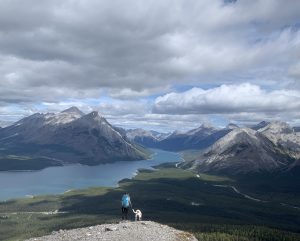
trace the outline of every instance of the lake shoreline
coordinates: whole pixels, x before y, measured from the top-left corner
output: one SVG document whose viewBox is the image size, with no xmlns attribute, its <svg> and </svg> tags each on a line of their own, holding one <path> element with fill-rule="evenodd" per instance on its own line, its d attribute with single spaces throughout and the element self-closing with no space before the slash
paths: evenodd
<svg viewBox="0 0 300 241">
<path fill-rule="evenodd" d="M 0 202 L 5 202 L 16 199 L 29 198 L 42 195 L 55 195 L 64 193 L 69 190 L 83 189 L 97 187 L 104 187 L 113 188 L 118 187 L 120 182 L 124 179 L 132 179 L 143 169 L 152 169 L 154 167 L 163 163 L 168 163 L 172 162 L 177 163 L 181 161 L 181 159 L 178 153 L 164 151 L 157 149 L 151 149 L 152 153 L 148 159 L 136 161 L 130 161 L 126 162 L 122 161 L 118 162 L 101 164 L 96 166 L 92 166 L 79 164 L 74 164 L 56 167 L 49 167 L 42 170 L 19 171 L 15 172 L 14 171 L 0 172 L 0 188 L 2 188 L 2 197 L 0 193 Z M 14 183 L 9 186 L 1 185 L 1 183 Z M 41 183 L 37 183 L 37 180 L 41 180 Z M 56 179 L 62 179 L 57 181 Z"/>
</svg>

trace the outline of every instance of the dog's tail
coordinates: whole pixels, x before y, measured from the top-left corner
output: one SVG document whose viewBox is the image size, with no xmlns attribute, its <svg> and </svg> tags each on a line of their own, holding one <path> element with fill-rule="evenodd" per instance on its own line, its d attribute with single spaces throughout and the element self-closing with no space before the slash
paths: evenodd
<svg viewBox="0 0 300 241">
<path fill-rule="evenodd" d="M 136 212 L 133 208 L 132 210 L 134 214 L 135 213 L 136 215 Z"/>
</svg>

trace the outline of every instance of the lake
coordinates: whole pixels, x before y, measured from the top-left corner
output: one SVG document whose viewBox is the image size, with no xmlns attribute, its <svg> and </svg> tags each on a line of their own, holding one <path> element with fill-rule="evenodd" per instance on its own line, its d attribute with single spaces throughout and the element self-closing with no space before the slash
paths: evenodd
<svg viewBox="0 0 300 241">
<path fill-rule="evenodd" d="M 87 166 L 78 164 L 59 167 L 51 167 L 38 171 L 15 172 L 13 171 L 0 172 L 0 200 L 2 201 L 14 198 L 19 198 L 32 195 L 51 194 L 58 194 L 73 189 L 85 188 L 99 186 L 108 186 L 112 187 L 118 185 L 118 181 L 125 178 L 131 178 L 136 174 L 138 169 L 142 168 L 151 169 L 152 166 L 164 163 L 173 162 L 178 162 L 182 160 L 178 153 L 164 151 L 162 150 L 153 149 L 154 154 L 151 160 L 146 160 L 127 162 L 116 162 L 108 164 L 103 164 L 96 166 Z"/>
</svg>

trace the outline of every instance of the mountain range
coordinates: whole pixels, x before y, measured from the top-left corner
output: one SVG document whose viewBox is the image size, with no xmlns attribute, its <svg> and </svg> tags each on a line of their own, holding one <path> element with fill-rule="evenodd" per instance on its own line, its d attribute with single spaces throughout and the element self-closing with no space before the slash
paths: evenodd
<svg viewBox="0 0 300 241">
<path fill-rule="evenodd" d="M 127 131 L 127 137 L 135 142 L 140 144 L 146 147 L 157 148 L 169 151 L 180 151 L 190 149 L 202 149 L 206 148 L 231 131 L 234 125 L 229 125 L 225 128 L 221 129 L 206 124 L 202 124 L 200 127 L 184 132 L 175 131 L 172 133 L 160 133 L 153 131 L 148 131 L 141 129 L 135 129 Z"/>
<path fill-rule="evenodd" d="M 172 151 L 178 151 L 197 150 L 197 156 L 180 164 L 181 167 L 195 170 L 199 172 L 206 172 L 237 175 L 242 174 L 268 172 L 285 172 L 298 170 L 300 166 L 300 128 L 290 126 L 283 122 L 261 122 L 253 126 L 241 127 L 231 123 L 224 128 L 217 128 L 207 124 L 202 124 L 197 128 L 184 132 L 175 131 L 171 133 L 163 133 L 141 129 L 131 129 L 127 130 L 111 125 L 105 118 L 95 111 L 85 114 L 74 106 L 59 113 L 37 113 L 22 119 L 11 125 L 0 129 L 0 170 L 30 169 L 28 163 L 36 169 L 48 166 L 78 163 L 89 165 L 93 165 L 115 161 L 148 159 L 150 151 L 145 148 L 157 148 Z"/>
<path fill-rule="evenodd" d="M 69 163 L 78 163 L 92 165 L 114 161 L 139 160 L 147 158 L 149 153 L 143 148 L 133 143 L 123 135 L 102 116 L 98 112 L 94 111 L 86 115 L 76 107 L 72 107 L 59 113 L 49 113 L 45 114 L 37 113 L 22 119 L 10 126 L 0 129 L 1 161 L 12 156 L 31 158 L 38 158 L 51 160 L 50 165 L 59 165 Z M 19 158 L 9 158 L 13 160 Z"/>
<path fill-rule="evenodd" d="M 274 122 L 270 123 L 260 123 L 261 128 L 257 128 L 257 124 L 253 129 L 245 127 L 237 128 L 233 130 L 221 138 L 208 148 L 203 151 L 198 157 L 193 160 L 181 164 L 182 167 L 192 169 L 201 172 L 205 172 L 234 175 L 256 173 L 261 173 L 268 172 L 268 173 L 293 171 L 299 167 L 300 149 L 300 134 L 294 131 L 294 129 L 284 122 Z"/>
<path fill-rule="evenodd" d="M 273 122 L 262 121 L 258 124 L 246 127 L 241 127 L 231 123 L 224 128 L 216 128 L 210 125 L 204 124 L 195 129 L 185 132 L 180 132 L 176 131 L 170 134 L 162 134 L 152 131 L 147 131 L 140 129 L 131 130 L 127 131 L 127 137 L 132 140 L 144 146 L 157 148 L 172 151 L 178 151 L 197 150 L 201 153 L 195 158 L 185 162 L 180 165 L 181 167 L 188 168 L 201 172 L 205 172 L 237 175 L 237 174 L 284 172 L 294 171 L 300 167 L 300 137 L 299 128 L 290 126 L 286 123 L 277 121 Z"/>
</svg>

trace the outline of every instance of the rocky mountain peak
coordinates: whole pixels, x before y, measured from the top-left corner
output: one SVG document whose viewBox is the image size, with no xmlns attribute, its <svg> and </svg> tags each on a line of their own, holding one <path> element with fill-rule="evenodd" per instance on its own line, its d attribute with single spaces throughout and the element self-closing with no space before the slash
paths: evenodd
<svg viewBox="0 0 300 241">
<path fill-rule="evenodd" d="M 212 149 L 221 150 L 223 150 L 231 146 L 242 143 L 248 143 L 255 144 L 257 141 L 257 135 L 256 137 L 257 132 L 256 131 L 246 127 L 242 127 L 244 128 L 238 128 L 234 129 L 226 135 L 220 139 L 220 140 L 213 144 Z"/>
<path fill-rule="evenodd" d="M 199 128 L 193 129 L 191 130 L 186 133 L 188 135 L 207 135 L 211 134 L 216 131 L 218 130 L 210 124 L 208 123 L 204 123 L 202 124 L 198 127 Z"/>
<path fill-rule="evenodd" d="M 71 122 L 83 116 L 85 114 L 76 107 L 71 107 L 59 113 L 53 114 L 55 113 L 51 113 L 45 114 L 45 124 L 49 124 L 55 126 L 62 124 L 66 124 Z"/>
<path fill-rule="evenodd" d="M 293 133 L 293 128 L 289 125 L 287 123 L 279 121 L 275 121 L 270 123 L 264 127 L 258 130 L 261 132 L 267 132 L 275 134 L 286 134 Z"/>
<path fill-rule="evenodd" d="M 76 107 L 74 106 L 71 107 L 62 111 L 61 113 L 72 113 L 77 114 L 82 116 L 85 114 L 83 112 Z"/>
</svg>

